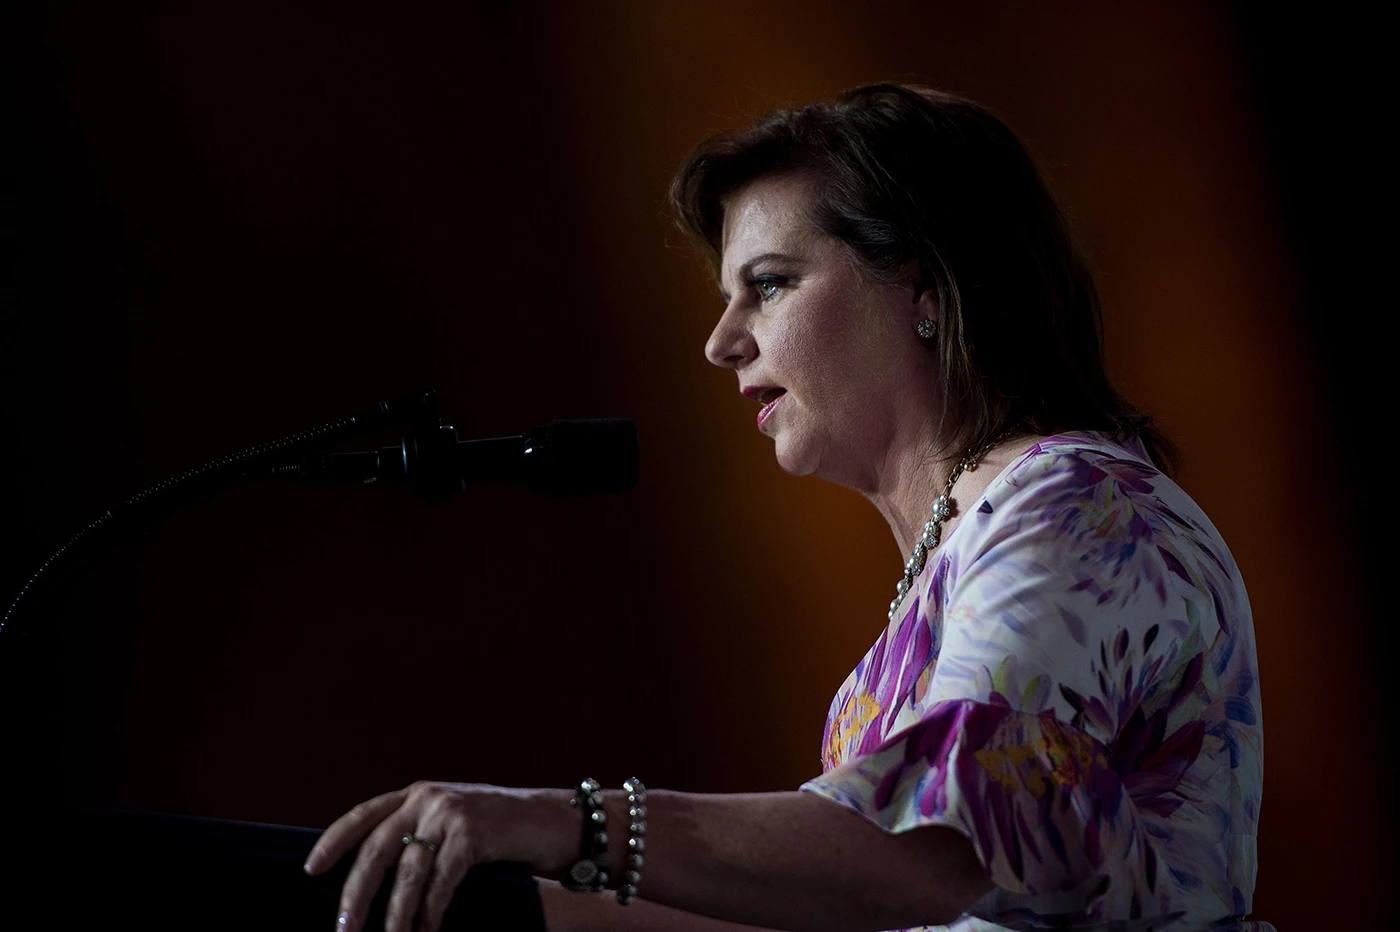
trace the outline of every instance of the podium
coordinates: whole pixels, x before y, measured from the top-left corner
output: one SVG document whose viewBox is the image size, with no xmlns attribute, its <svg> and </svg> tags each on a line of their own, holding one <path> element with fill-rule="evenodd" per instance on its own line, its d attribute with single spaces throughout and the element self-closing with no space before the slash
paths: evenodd
<svg viewBox="0 0 1400 932">
<path fill-rule="evenodd" d="M 301 869 L 320 829 L 135 812 L 101 810 L 71 813 L 67 836 L 76 846 L 58 869 L 73 882 L 58 905 L 61 911 L 80 923 L 157 930 L 330 930 L 335 923 L 341 889 L 354 856 L 350 853 L 329 873 L 309 878 Z M 443 932 L 471 929 L 488 932 L 546 932 L 537 886 L 526 864 L 495 863 L 475 866 L 457 889 L 442 926 Z M 391 872 L 375 899 L 366 932 L 380 932 L 393 879 Z M 74 871 L 73 855 L 81 856 L 81 870 Z"/>
</svg>

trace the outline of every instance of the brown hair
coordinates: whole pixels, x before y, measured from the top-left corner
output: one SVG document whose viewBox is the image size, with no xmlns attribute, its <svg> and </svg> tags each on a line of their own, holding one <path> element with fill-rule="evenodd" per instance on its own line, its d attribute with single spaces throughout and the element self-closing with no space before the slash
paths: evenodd
<svg viewBox="0 0 1400 932">
<path fill-rule="evenodd" d="M 1044 434 L 1073 429 L 1103 430 L 1140 439 L 1159 468 L 1175 467 L 1176 450 L 1148 417 L 1116 393 L 1103 366 L 1101 308 L 1095 283 L 1063 213 L 1023 144 L 987 109 L 955 95 L 924 88 L 879 83 L 847 91 L 834 102 L 769 112 L 748 129 L 714 135 L 697 146 L 674 179 L 670 199 L 679 224 L 717 264 L 727 199 L 740 188 L 764 175 L 803 173 L 818 181 L 810 218 L 816 229 L 845 243 L 860 267 L 877 280 L 904 283 L 916 260 L 920 287 L 935 289 L 940 311 L 936 348 L 944 397 L 942 454 L 978 448 L 1014 427 Z"/>
</svg>

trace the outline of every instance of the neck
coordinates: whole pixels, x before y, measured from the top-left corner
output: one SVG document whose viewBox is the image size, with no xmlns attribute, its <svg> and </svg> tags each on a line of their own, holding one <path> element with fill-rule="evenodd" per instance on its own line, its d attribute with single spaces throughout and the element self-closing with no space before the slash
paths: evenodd
<svg viewBox="0 0 1400 932">
<path fill-rule="evenodd" d="M 946 459 L 937 459 L 934 454 L 935 443 L 927 439 L 917 439 L 908 443 L 892 445 L 885 457 L 872 488 L 862 491 L 888 523 L 903 563 L 921 537 L 924 525 L 930 518 L 930 506 L 943 489 L 956 461 L 962 456 L 964 451 L 957 451 Z M 952 521 L 951 517 L 944 527 L 945 534 Z M 928 438 L 932 433 L 921 433 L 920 438 Z"/>
<path fill-rule="evenodd" d="M 930 507 L 943 490 L 955 466 L 969 451 L 957 450 L 941 461 L 933 456 L 931 443 L 914 443 L 903 447 L 892 447 L 879 476 L 884 481 L 876 484 L 873 491 L 865 493 L 888 523 L 903 561 L 908 559 L 916 543 L 922 536 L 924 524 L 931 518 Z M 979 458 L 975 469 L 962 472 L 955 482 L 950 498 L 951 514 L 942 524 L 941 540 L 945 541 L 956 525 L 1001 471 L 1033 441 L 1042 438 L 1028 433 L 1018 433 L 1003 439 Z"/>
</svg>

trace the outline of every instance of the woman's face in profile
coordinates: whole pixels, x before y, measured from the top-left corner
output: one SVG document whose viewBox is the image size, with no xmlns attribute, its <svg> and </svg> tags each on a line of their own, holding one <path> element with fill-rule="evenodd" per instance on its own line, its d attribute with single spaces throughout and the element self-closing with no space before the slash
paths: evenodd
<svg viewBox="0 0 1400 932">
<path fill-rule="evenodd" d="M 937 315 L 930 294 L 917 299 L 915 285 L 889 285 L 874 281 L 854 264 L 844 243 L 816 231 L 807 217 L 812 181 L 792 175 L 761 178 L 738 190 L 726 203 L 720 274 L 721 291 L 727 305 L 705 348 L 710 362 L 737 371 L 740 391 L 761 405 L 757 427 L 774 439 L 779 466 L 793 475 L 813 474 L 866 492 L 881 474 L 881 459 L 902 427 L 927 431 L 936 399 L 930 358 L 913 330 L 920 317 Z"/>
</svg>

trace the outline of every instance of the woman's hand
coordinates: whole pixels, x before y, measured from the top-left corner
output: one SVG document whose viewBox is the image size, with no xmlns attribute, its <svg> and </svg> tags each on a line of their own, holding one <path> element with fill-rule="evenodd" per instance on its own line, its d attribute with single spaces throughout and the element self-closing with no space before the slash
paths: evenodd
<svg viewBox="0 0 1400 932">
<path fill-rule="evenodd" d="M 474 864 L 498 860 L 527 861 L 538 874 L 563 870 L 577 842 L 577 815 L 568 804 L 571 794 L 562 790 L 514 790 L 486 785 L 420 782 L 359 804 L 329 827 L 317 841 L 305 865 L 308 874 L 323 873 L 358 845 L 359 852 L 341 894 L 338 928 L 347 932 L 358 932 L 368 915 L 370 904 L 391 867 L 396 875 L 386 913 L 385 932 L 408 932 L 415 927 L 426 930 L 438 929 L 456 888 Z"/>
</svg>

